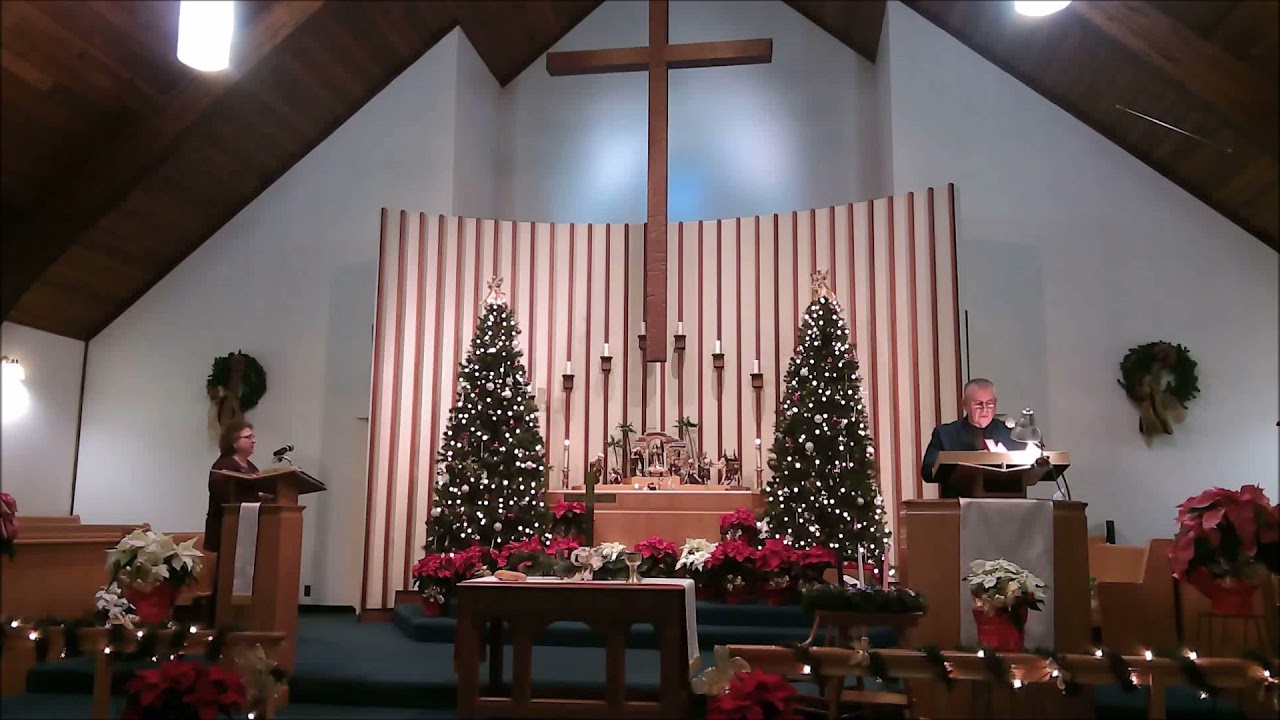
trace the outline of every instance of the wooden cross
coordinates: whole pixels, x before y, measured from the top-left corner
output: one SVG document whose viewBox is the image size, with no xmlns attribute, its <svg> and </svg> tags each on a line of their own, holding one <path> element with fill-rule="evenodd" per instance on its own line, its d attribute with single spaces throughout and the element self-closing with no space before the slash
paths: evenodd
<svg viewBox="0 0 1280 720">
<path fill-rule="evenodd" d="M 668 69 L 726 66 L 769 63 L 772 56 L 772 40 L 764 39 L 693 43 L 671 45 L 668 41 L 669 4 L 667 0 L 649 0 L 649 42 L 648 46 L 553 53 L 547 54 L 547 71 L 553 76 L 648 71 L 648 159 L 647 214 L 644 248 L 644 300 L 642 320 L 646 322 L 645 362 L 665 362 L 667 354 L 667 297 Z"/>
</svg>

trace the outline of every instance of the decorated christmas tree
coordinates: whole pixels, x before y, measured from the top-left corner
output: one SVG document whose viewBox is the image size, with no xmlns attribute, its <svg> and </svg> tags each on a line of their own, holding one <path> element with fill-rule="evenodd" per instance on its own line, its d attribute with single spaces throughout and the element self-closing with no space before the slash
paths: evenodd
<svg viewBox="0 0 1280 720">
<path fill-rule="evenodd" d="M 784 392 L 777 413 L 770 462 L 773 478 L 765 490 L 767 531 L 770 536 L 789 538 L 796 547 L 826 546 L 834 549 L 843 561 L 856 560 L 861 547 L 868 562 L 880 567 L 888 539 L 883 504 L 878 487 L 875 454 L 862 395 L 858 362 L 838 302 L 826 284 L 826 272 L 813 273 L 813 298 L 802 319 L 798 345 L 786 371 Z"/>
<path fill-rule="evenodd" d="M 492 279 L 468 354 L 461 365 L 456 398 L 443 435 L 433 505 L 429 515 L 426 551 L 431 552 L 461 551 L 475 544 L 494 547 L 542 535 L 546 526 L 546 508 L 543 498 L 545 468 L 543 439 L 540 433 L 536 405 L 528 384 L 517 339 L 520 330 L 500 288 L 501 279 Z"/>
</svg>

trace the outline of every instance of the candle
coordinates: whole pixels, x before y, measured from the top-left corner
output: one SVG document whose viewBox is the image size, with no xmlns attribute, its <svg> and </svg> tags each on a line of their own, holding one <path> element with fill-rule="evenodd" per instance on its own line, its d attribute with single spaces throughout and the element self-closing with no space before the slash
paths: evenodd
<svg viewBox="0 0 1280 720">
<path fill-rule="evenodd" d="M 572 375 L 571 365 L 571 361 L 566 361 L 564 372 L 565 375 Z"/>
<path fill-rule="evenodd" d="M 610 357 L 609 345 L 608 341 L 603 344 L 603 350 L 602 355 L 605 357 Z"/>
<path fill-rule="evenodd" d="M 757 470 L 763 466 L 762 459 L 762 442 L 760 438 L 755 438 L 755 445 L 757 457 Z"/>
<path fill-rule="evenodd" d="M 760 361 L 757 359 L 753 361 L 753 374 L 761 374 L 760 365 Z"/>
<path fill-rule="evenodd" d="M 889 566 L 887 552 L 883 558 L 882 575 L 882 589 L 888 590 L 888 578 Z"/>
<path fill-rule="evenodd" d="M 684 335 L 682 320 L 677 322 L 676 333 L 678 335 Z"/>
<path fill-rule="evenodd" d="M 720 340 L 716 340 L 715 345 L 715 354 L 722 354 L 722 346 Z"/>
<path fill-rule="evenodd" d="M 644 321 L 641 321 L 640 324 L 639 334 L 643 336 L 644 335 L 646 334 L 646 325 Z"/>
<path fill-rule="evenodd" d="M 864 548 L 860 544 L 858 551 L 858 570 L 859 584 L 865 587 L 865 579 L 864 575 L 865 565 L 865 559 Z"/>
</svg>

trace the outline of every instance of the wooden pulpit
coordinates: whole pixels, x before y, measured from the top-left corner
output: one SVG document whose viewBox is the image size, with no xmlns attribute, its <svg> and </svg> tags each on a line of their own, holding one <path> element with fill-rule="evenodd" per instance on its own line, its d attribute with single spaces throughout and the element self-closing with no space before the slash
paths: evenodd
<svg viewBox="0 0 1280 720">
<path fill-rule="evenodd" d="M 902 583 L 927 597 L 928 612 L 911 632 L 904 646 L 935 645 L 942 649 L 955 649 L 961 642 L 962 609 L 969 609 L 973 603 L 962 582 L 961 553 L 961 501 L 957 499 L 904 500 L 903 518 L 909 545 Z M 1052 504 L 1052 526 L 1042 530 L 1053 535 L 1053 587 L 1047 588 L 1053 599 L 1054 650 L 1061 654 L 1091 652 L 1091 619 L 1086 504 L 1081 502 L 1040 500 Z M 1067 701 L 1051 683 L 1041 688 L 1051 692 L 1020 690 L 1016 696 L 989 692 L 975 683 L 958 683 L 955 691 L 947 691 L 939 683 L 911 680 L 920 716 L 935 718 L 1001 717 L 1078 717 L 1083 704 L 1092 703 L 1091 693 Z M 1006 701 L 1012 704 L 1007 707 L 992 707 L 993 697 L 997 706 Z M 1019 538 L 1009 538 L 1010 543 L 1017 543 Z"/>
<path fill-rule="evenodd" d="M 270 495 L 271 500 L 260 505 L 252 588 L 245 613 L 244 598 L 237 599 L 233 593 L 241 504 L 223 505 L 222 540 L 218 562 L 215 625 L 241 624 L 254 631 L 281 632 L 287 636 L 274 657 L 281 668 L 293 672 L 297 635 L 298 601 L 303 534 L 303 507 L 297 503 L 300 496 L 326 490 L 324 484 L 308 474 L 292 466 L 252 475 L 229 471 L 214 471 L 232 480 L 238 487 Z"/>
<path fill-rule="evenodd" d="M 1068 468 L 1071 460 L 1066 452 L 1048 451 L 1041 453 L 1037 451 L 990 452 L 986 451 L 940 451 L 932 472 L 935 477 L 957 489 L 963 498 L 1025 498 L 1027 488 L 1041 481 L 1050 481 Z"/>
</svg>

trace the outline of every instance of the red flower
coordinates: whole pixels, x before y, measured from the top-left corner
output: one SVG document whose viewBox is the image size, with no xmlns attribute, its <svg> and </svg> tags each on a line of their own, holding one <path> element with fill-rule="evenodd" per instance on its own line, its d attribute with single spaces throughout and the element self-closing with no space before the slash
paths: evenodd
<svg viewBox="0 0 1280 720">
<path fill-rule="evenodd" d="M 582 515 L 586 513 L 586 506 L 585 502 L 577 501 L 559 501 L 553 508 L 553 513 L 555 518 L 559 519 L 567 515 L 571 517 L 575 515 Z"/>
<path fill-rule="evenodd" d="M 21 526 L 16 516 L 17 510 L 16 500 L 8 493 L 0 493 L 0 541 L 12 541 L 17 538 Z"/>
<path fill-rule="evenodd" d="M 509 562 L 516 554 L 539 554 L 546 551 L 539 538 L 534 537 L 526 540 L 509 543 L 498 553 L 497 562 L 497 567 L 513 570 L 519 570 L 525 563 L 530 562 L 532 558 L 520 560 L 517 567 L 508 567 Z"/>
<path fill-rule="evenodd" d="M 546 552 L 551 555 L 558 558 L 563 550 L 567 550 L 571 551 L 580 547 L 580 543 L 576 538 L 570 537 L 562 537 L 553 539 L 547 547 Z"/>
<path fill-rule="evenodd" d="M 820 566 L 825 567 L 829 566 L 834 567 L 836 560 L 836 554 L 832 548 L 816 546 L 797 552 L 796 561 L 799 565 L 806 567 Z"/>
<path fill-rule="evenodd" d="M 743 531 L 750 531 L 754 532 L 757 528 L 755 515 L 749 510 L 744 508 L 740 508 L 729 513 L 723 514 L 720 519 L 720 531 L 722 536 L 732 529 L 737 529 Z"/>
<path fill-rule="evenodd" d="M 201 720 L 213 720 L 220 714 L 229 716 L 241 709 L 245 701 L 244 687 L 238 675 L 213 665 L 206 666 L 186 661 L 169 661 L 157 669 L 139 670 L 127 684 L 128 700 L 123 717 L 130 719 L 174 713 L 173 702 L 180 702 L 184 706 L 194 709 Z"/>
<path fill-rule="evenodd" d="M 740 565 L 748 565 L 754 562 L 758 555 L 758 551 L 750 545 L 740 540 L 726 540 L 718 543 L 705 564 L 706 569 L 716 569 L 732 561 Z"/>
<path fill-rule="evenodd" d="M 660 536 L 654 535 L 647 539 L 640 542 L 635 545 L 635 550 L 641 554 L 642 558 L 656 558 L 660 560 L 669 557 L 677 557 L 677 548 L 673 543 L 662 538 Z"/>
<path fill-rule="evenodd" d="M 795 705 L 796 690 L 782 677 L 776 674 L 760 671 L 738 672 L 731 681 L 728 692 L 714 697 L 708 702 L 707 715 L 708 720 L 799 720 Z"/>
<path fill-rule="evenodd" d="M 788 572 L 796 557 L 796 551 L 779 538 L 771 538 L 765 542 L 764 546 L 759 552 L 757 569 L 763 572 Z"/>
<path fill-rule="evenodd" d="M 1277 507 L 1271 505 L 1263 490 L 1255 485 L 1247 485 L 1236 491 L 1219 488 L 1212 488 L 1188 499 L 1178 506 L 1177 520 L 1179 527 L 1170 555 L 1175 577 L 1186 580 L 1190 572 L 1207 567 L 1215 577 L 1235 577 L 1244 573 L 1256 563 L 1259 547 L 1280 540 L 1280 523 L 1277 519 Z"/>
</svg>

